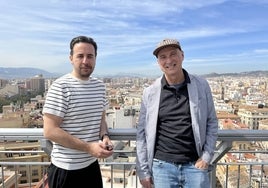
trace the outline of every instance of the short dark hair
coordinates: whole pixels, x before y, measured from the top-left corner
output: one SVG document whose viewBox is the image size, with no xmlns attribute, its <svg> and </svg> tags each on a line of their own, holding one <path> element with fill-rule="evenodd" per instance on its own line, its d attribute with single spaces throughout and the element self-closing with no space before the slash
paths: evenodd
<svg viewBox="0 0 268 188">
<path fill-rule="evenodd" d="M 97 45 L 93 38 L 84 36 L 78 36 L 74 38 L 73 38 L 70 43 L 70 55 L 73 55 L 73 48 L 75 44 L 82 42 L 92 44 L 95 50 L 95 56 L 97 56 Z"/>
</svg>

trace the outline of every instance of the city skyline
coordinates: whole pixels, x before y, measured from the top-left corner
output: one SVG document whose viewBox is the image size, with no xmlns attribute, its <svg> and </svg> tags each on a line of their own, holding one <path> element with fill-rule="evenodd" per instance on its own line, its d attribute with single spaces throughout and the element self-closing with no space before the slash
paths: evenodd
<svg viewBox="0 0 268 188">
<path fill-rule="evenodd" d="M 183 67 L 190 72 L 197 74 L 207 74 L 212 72 L 221 73 L 227 73 L 260 70 L 267 70 L 268 56 L 268 23 L 266 19 L 268 15 L 268 2 L 263 0 L 219 0 L 211 2 L 203 1 L 194 1 L 148 0 L 140 2 L 134 1 L 115 0 L 107 1 L 70 1 L 64 0 L 39 1 L 27 0 L 23 1 L 15 0 L 11 3 L 3 0 L 0 4 L 2 8 L 0 14 L 2 21 L 0 25 L 0 42 L 2 46 L 0 50 L 1 59 L 0 67 L 31 67 L 43 69 L 50 72 L 63 73 L 71 72 L 72 67 L 68 59 L 69 53 L 69 43 L 72 38 L 78 35 L 86 35 L 94 38 L 98 45 L 97 65 L 94 74 L 104 75 L 125 73 L 144 74 L 161 74 L 155 58 L 152 53 L 157 43 L 164 38 L 170 37 L 178 39 L 181 43 L 185 56 Z"/>
</svg>

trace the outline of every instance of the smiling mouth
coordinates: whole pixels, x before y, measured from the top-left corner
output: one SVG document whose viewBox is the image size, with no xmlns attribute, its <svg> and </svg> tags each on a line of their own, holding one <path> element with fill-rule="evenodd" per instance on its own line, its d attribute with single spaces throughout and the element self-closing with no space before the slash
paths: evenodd
<svg viewBox="0 0 268 188">
<path fill-rule="evenodd" d="M 93 68 L 91 67 L 81 67 L 82 70 L 91 70 Z"/>
<path fill-rule="evenodd" d="M 165 68 L 173 68 L 177 65 L 175 63 L 170 65 L 165 66 Z"/>
</svg>

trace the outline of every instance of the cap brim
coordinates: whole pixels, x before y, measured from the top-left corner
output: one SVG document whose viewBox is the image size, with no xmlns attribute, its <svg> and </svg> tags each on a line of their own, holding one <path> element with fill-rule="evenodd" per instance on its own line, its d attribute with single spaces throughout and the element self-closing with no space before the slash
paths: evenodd
<svg viewBox="0 0 268 188">
<path fill-rule="evenodd" d="M 179 48 L 180 50 L 180 46 L 177 44 L 166 44 L 168 45 L 161 46 L 157 48 L 153 51 L 153 55 L 158 56 L 156 55 L 160 52 L 159 51 L 167 47 L 172 47 Z"/>
</svg>

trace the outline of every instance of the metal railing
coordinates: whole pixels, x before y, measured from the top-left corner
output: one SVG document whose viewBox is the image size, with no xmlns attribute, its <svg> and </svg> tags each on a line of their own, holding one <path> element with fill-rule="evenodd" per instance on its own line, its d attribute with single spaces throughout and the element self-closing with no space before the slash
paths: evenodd
<svg viewBox="0 0 268 188">
<path fill-rule="evenodd" d="M 264 142 L 268 140 L 268 130 L 219 130 L 218 143 L 212 163 L 214 167 L 210 174 L 212 188 L 231 188 L 235 187 L 242 188 L 256 187 L 260 188 L 264 188 L 268 187 L 268 182 L 266 177 L 268 177 L 268 169 L 266 169 L 268 162 L 268 156 Z M 107 187 L 139 187 L 138 179 L 135 173 L 135 161 L 100 161 L 104 171 L 108 174 Z M 37 153 L 41 152 L 49 154 L 51 150 L 50 142 L 44 139 L 43 134 L 43 130 L 40 128 L 0 128 L 0 140 L 1 144 L 13 141 L 31 141 L 35 140 L 40 142 L 41 150 L 39 151 L 34 151 Z M 5 167 L 13 167 L 15 175 L 14 178 L 19 179 L 20 174 L 18 170 L 18 166 L 30 166 L 27 168 L 32 168 L 36 165 L 42 165 L 47 166 L 50 162 L 30 162 L 4 161 L 0 161 L 1 171 L 0 177 L 6 177 L 5 176 Z M 112 141 L 136 141 L 136 129 L 109 129 Z M 1 153 L 13 153 L 11 154 L 22 153 L 22 151 L 6 151 L 2 149 Z M 3 179 L 0 182 L 1 187 L 6 188 Z M 117 153 L 123 153 L 125 154 L 131 151 L 122 151 L 118 150 Z M 37 184 L 27 181 L 28 182 L 30 188 L 32 183 L 34 188 Z M 119 170 L 115 167 L 119 165 L 124 166 Z M 25 151 L 29 153 L 35 153 L 32 151 Z M 45 170 L 41 171 L 44 175 Z M 110 167 L 109 168 L 105 171 L 106 167 Z M 240 148 L 237 146 L 244 146 Z"/>
</svg>

